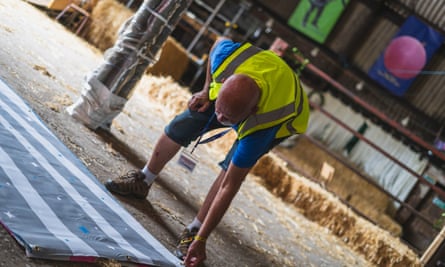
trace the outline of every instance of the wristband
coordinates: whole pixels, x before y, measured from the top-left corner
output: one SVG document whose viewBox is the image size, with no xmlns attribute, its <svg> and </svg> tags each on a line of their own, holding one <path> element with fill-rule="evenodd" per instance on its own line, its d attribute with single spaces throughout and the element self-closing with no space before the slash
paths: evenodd
<svg viewBox="0 0 445 267">
<path fill-rule="evenodd" d="M 194 240 L 204 242 L 205 243 L 207 239 L 207 238 L 197 235 L 195 235 Z"/>
</svg>

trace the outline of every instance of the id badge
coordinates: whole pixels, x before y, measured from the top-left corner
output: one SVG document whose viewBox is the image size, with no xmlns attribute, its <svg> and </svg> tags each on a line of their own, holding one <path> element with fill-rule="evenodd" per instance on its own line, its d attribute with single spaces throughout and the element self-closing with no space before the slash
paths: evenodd
<svg viewBox="0 0 445 267">
<path fill-rule="evenodd" d="M 185 148 L 183 148 L 179 156 L 178 163 L 186 169 L 192 173 L 197 164 L 198 160 L 196 156 L 192 155 L 190 151 Z"/>
</svg>

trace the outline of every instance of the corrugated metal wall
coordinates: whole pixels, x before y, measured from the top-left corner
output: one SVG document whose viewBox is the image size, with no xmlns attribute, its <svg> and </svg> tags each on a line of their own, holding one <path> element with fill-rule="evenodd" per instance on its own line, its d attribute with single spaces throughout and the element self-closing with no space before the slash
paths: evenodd
<svg viewBox="0 0 445 267">
<path fill-rule="evenodd" d="M 415 106 L 429 115 L 442 123 L 445 123 L 445 54 L 443 48 L 439 53 L 437 53 L 433 61 L 427 67 L 428 70 L 432 70 L 434 72 L 430 74 L 427 73 L 421 76 L 413 85 L 414 90 L 409 90 L 406 96 L 407 100 Z"/>
<path fill-rule="evenodd" d="M 424 0 L 420 1 L 406 0 L 399 1 L 404 4 L 408 7 L 413 9 L 413 11 L 421 17 L 428 21 L 432 24 L 443 30 L 445 27 L 445 1 L 435 0 Z"/>
<path fill-rule="evenodd" d="M 341 27 L 337 27 L 334 34 L 336 38 L 331 38 L 327 44 L 331 49 L 339 54 L 350 54 L 350 44 L 356 42 L 357 36 L 361 36 L 363 29 L 366 28 L 369 23 L 369 20 L 372 20 L 373 12 L 365 5 L 360 2 L 354 2 L 349 5 L 351 5 L 351 9 L 347 9 L 344 16 L 348 19 L 343 21 L 345 22 Z"/>
<path fill-rule="evenodd" d="M 374 21 L 374 27 L 361 47 L 357 51 L 352 59 L 354 64 L 356 64 L 362 70 L 367 74 L 368 71 L 380 55 L 384 50 L 390 41 L 393 35 L 397 32 L 399 27 L 388 20 L 383 18 L 380 18 Z"/>
</svg>

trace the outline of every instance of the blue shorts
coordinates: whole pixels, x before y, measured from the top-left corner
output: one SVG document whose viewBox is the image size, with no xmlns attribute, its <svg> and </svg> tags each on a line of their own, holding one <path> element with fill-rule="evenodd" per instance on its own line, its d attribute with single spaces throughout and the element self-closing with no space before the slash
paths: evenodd
<svg viewBox="0 0 445 267">
<path fill-rule="evenodd" d="M 231 162 L 241 168 L 248 168 L 253 166 L 259 158 L 286 138 L 274 139 L 279 126 L 268 129 L 259 131 L 258 131 L 240 140 L 236 140 L 227 154 L 224 160 L 219 165 L 226 171 Z M 171 139 L 182 146 L 187 147 L 190 143 L 194 141 L 202 134 L 209 131 L 220 128 L 227 128 L 227 126 L 220 124 L 214 115 L 214 103 L 204 112 L 200 112 L 192 111 L 188 109 L 174 118 L 165 128 L 165 134 Z M 206 127 L 207 125 L 207 131 L 203 131 Z"/>
<path fill-rule="evenodd" d="M 216 129 L 220 128 L 227 127 L 219 123 L 214 114 L 214 103 L 204 112 L 199 112 L 188 109 L 183 112 L 175 117 L 165 128 L 165 134 L 174 141 L 182 146 L 187 147 L 190 143 L 198 138 L 202 134 L 204 129 L 207 125 L 213 116 L 213 119 L 208 126 L 207 132 Z"/>
</svg>

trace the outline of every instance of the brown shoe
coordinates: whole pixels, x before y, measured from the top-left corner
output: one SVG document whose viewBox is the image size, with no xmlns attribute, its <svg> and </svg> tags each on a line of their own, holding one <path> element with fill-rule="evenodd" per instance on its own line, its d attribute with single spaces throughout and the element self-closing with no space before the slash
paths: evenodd
<svg viewBox="0 0 445 267">
<path fill-rule="evenodd" d="M 179 238 L 179 241 L 174 251 L 174 255 L 181 260 L 184 260 L 187 254 L 188 249 L 193 241 L 196 234 L 197 234 L 198 230 L 197 228 L 193 228 L 192 230 L 185 228 Z"/>
<path fill-rule="evenodd" d="M 114 180 L 109 179 L 105 184 L 105 187 L 111 192 L 119 194 L 125 196 L 133 196 L 137 198 L 143 199 L 147 197 L 151 185 L 149 185 L 144 181 L 145 175 L 141 171 L 137 170 L 133 170 L 119 177 Z"/>
</svg>

